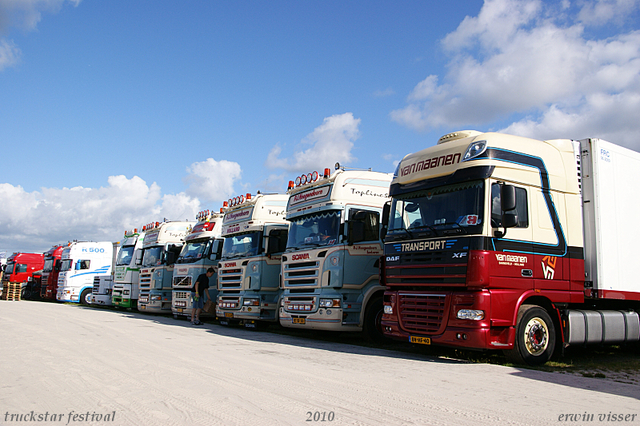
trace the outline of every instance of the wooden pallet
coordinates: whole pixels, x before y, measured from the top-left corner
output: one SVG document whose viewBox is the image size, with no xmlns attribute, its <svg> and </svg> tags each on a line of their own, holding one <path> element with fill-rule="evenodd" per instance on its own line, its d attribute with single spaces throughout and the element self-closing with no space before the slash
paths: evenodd
<svg viewBox="0 0 640 426">
<path fill-rule="evenodd" d="M 22 287 L 21 283 L 5 283 L 2 293 L 2 300 L 15 301 L 21 301 L 21 291 Z"/>
</svg>

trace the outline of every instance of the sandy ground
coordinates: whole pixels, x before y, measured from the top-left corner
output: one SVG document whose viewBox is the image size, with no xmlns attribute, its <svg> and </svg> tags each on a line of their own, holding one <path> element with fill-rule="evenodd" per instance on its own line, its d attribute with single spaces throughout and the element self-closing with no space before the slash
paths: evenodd
<svg viewBox="0 0 640 426">
<path fill-rule="evenodd" d="M 484 364 L 465 363 L 391 351 L 207 324 L 196 328 L 183 320 L 103 309 L 29 301 L 12 302 L 0 301 L 0 340 L 3 344 L 0 359 L 0 424 L 117 425 L 460 425 L 640 424 L 640 386 L 599 379 Z"/>
</svg>

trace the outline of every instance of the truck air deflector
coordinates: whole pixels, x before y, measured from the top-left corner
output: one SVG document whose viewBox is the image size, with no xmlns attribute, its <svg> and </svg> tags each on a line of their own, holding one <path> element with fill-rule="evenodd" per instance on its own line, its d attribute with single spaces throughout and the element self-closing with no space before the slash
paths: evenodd
<svg viewBox="0 0 640 426">
<path fill-rule="evenodd" d="M 495 168 L 495 166 L 477 166 L 460 169 L 449 175 L 415 182 L 403 185 L 401 184 L 391 184 L 389 193 L 392 197 L 416 191 L 425 190 L 441 186 L 475 180 L 482 180 L 486 179 L 492 175 Z"/>
<path fill-rule="evenodd" d="M 565 256 L 567 253 L 567 244 L 557 212 L 550 193 L 550 185 L 549 176 L 543 160 L 539 157 L 529 155 L 518 152 L 496 148 L 488 148 L 485 152 L 475 159 L 490 159 L 500 161 L 508 162 L 537 169 L 540 175 L 541 189 L 558 243 L 556 244 L 549 244 L 524 241 L 493 238 L 492 241 L 494 249 L 498 251 L 503 251 L 545 255 L 556 256 Z"/>
</svg>

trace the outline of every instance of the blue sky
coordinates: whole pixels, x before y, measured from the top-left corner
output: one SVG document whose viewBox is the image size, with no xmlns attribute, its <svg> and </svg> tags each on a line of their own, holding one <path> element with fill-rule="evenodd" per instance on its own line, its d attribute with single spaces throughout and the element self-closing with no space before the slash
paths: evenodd
<svg viewBox="0 0 640 426">
<path fill-rule="evenodd" d="M 349 166 L 392 172 L 402 156 L 433 145 L 442 134 L 461 129 L 502 131 L 537 138 L 572 138 L 597 137 L 640 150 L 640 17 L 638 0 L 519 1 L 509 0 L 437 2 L 425 1 L 194 1 L 0 0 L 0 138 L 3 147 L 0 175 L 0 251 L 45 251 L 54 244 L 76 239 L 119 240 L 124 230 L 164 218 L 193 220 L 198 210 L 219 208 L 224 199 L 247 192 L 284 192 L 287 181 L 302 173 L 331 167 L 337 161 Z"/>
</svg>

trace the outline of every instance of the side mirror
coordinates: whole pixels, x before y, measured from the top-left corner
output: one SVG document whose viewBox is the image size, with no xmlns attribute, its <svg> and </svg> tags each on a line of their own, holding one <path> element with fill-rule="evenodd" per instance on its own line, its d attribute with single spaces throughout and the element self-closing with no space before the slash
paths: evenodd
<svg viewBox="0 0 640 426">
<path fill-rule="evenodd" d="M 386 202 L 383 207 L 382 214 L 382 219 L 380 229 L 380 241 L 384 240 L 388 230 L 390 211 L 391 204 L 390 202 Z"/>
<path fill-rule="evenodd" d="M 177 257 L 175 253 L 171 251 L 167 251 L 166 254 L 165 260 L 167 265 L 171 265 L 175 263 L 177 259 Z"/>
<path fill-rule="evenodd" d="M 500 189 L 501 193 L 500 192 L 501 209 L 503 212 L 507 212 L 516 209 L 516 194 L 515 187 L 511 185 L 502 185 Z"/>
</svg>

